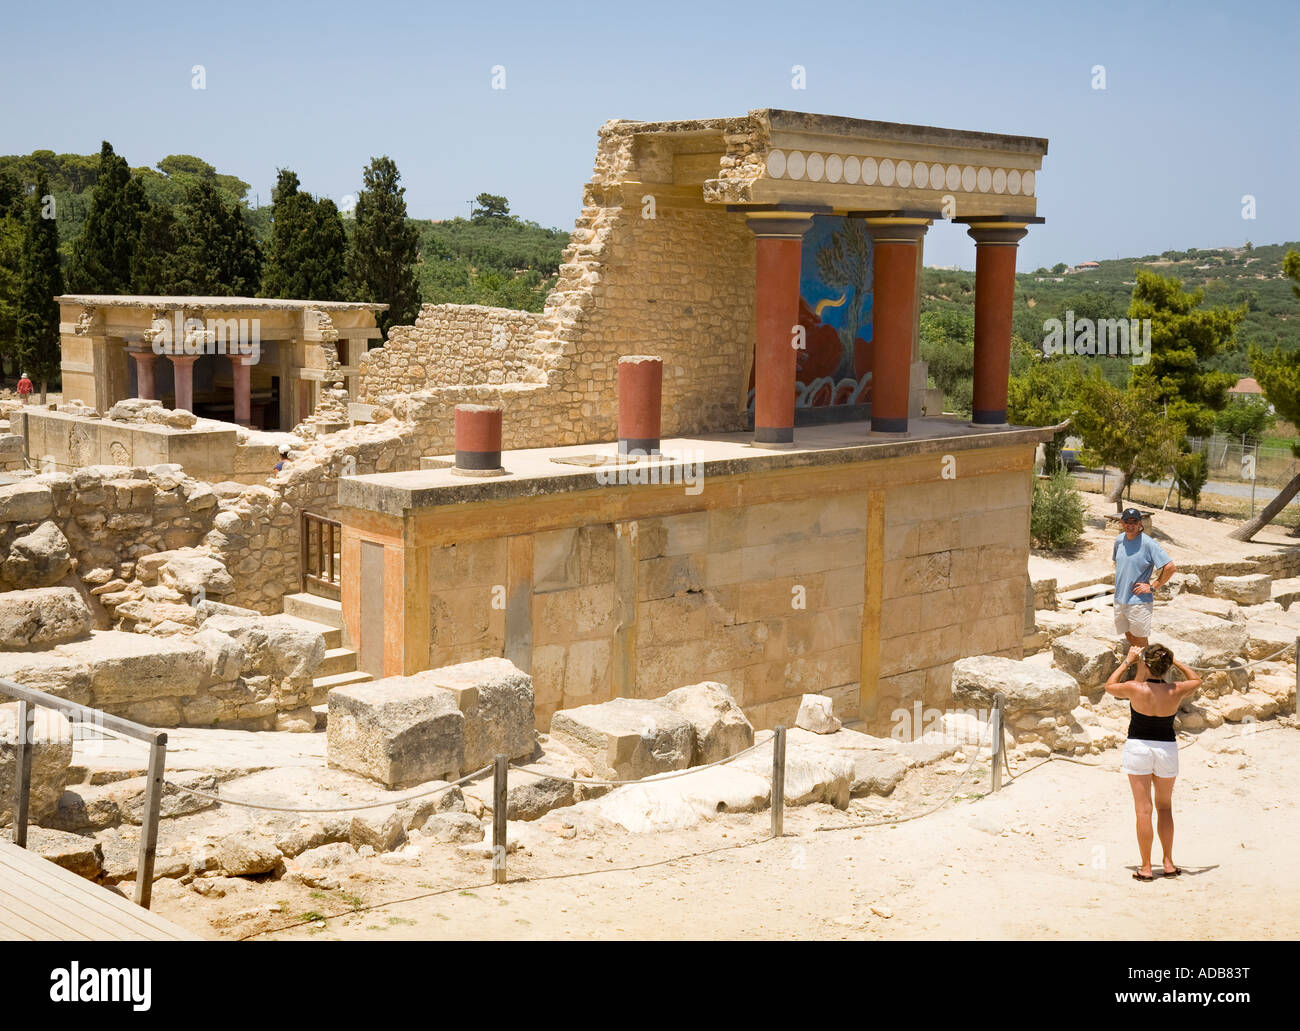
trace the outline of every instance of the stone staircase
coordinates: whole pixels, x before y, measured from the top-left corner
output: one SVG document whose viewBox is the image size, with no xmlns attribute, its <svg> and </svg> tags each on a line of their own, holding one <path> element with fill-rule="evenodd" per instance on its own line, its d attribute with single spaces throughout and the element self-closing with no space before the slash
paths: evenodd
<svg viewBox="0 0 1300 1031">
<path fill-rule="evenodd" d="M 323 634 L 327 649 L 324 660 L 318 668 L 314 683 L 318 696 L 334 687 L 371 681 L 371 675 L 357 669 L 357 655 L 355 650 L 346 646 L 343 639 L 343 622 L 340 602 L 310 594 L 301 593 L 284 596 L 284 615 L 312 624 L 312 628 Z"/>
</svg>

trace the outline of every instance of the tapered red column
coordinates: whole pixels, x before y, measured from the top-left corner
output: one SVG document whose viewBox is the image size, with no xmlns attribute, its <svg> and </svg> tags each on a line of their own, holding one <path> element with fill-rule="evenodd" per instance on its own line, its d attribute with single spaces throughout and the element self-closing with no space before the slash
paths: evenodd
<svg viewBox="0 0 1300 1031">
<path fill-rule="evenodd" d="M 618 449 L 620 454 L 636 453 L 653 454 L 660 452 L 662 396 L 662 359 L 657 356 L 636 355 L 620 357 L 617 376 L 618 392 Z"/>
<path fill-rule="evenodd" d="M 865 220 L 873 243 L 871 428 L 874 432 L 907 433 L 913 339 L 917 320 L 916 299 L 918 246 L 930 223 L 930 219 L 911 217 L 869 217 Z"/>
<path fill-rule="evenodd" d="M 246 362 L 242 355 L 236 354 L 231 356 L 233 379 L 234 407 L 234 414 L 235 422 L 242 426 L 248 426 L 251 421 L 251 367 Z"/>
<path fill-rule="evenodd" d="M 142 399 L 156 399 L 156 391 L 154 369 L 155 353 L 151 350 L 144 350 L 129 348 L 127 352 L 135 362 L 136 368 L 137 390 L 136 396 Z"/>
<path fill-rule="evenodd" d="M 170 359 L 173 367 L 174 389 L 175 395 L 174 407 L 178 410 L 193 411 L 193 366 L 198 356 L 171 355 Z"/>
<path fill-rule="evenodd" d="M 976 425 L 1005 425 L 1007 421 L 1007 401 L 1017 248 L 1027 231 L 1024 224 L 994 223 L 971 223 L 967 233 L 976 241 L 976 279 L 972 422 Z"/>
<path fill-rule="evenodd" d="M 756 311 L 754 443 L 762 445 L 793 444 L 797 362 L 796 331 L 799 321 L 799 288 L 802 236 L 811 225 L 811 214 L 786 211 L 772 211 L 752 214 L 747 217 L 747 224 L 756 237 Z"/>
</svg>

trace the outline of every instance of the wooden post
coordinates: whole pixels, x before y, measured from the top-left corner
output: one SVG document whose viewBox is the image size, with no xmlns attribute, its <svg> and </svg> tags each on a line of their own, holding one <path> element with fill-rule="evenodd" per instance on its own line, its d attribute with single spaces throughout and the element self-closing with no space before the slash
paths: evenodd
<svg viewBox="0 0 1300 1031">
<path fill-rule="evenodd" d="M 774 728 L 773 745 L 773 769 L 771 787 L 771 821 L 773 837 L 781 837 L 783 832 L 784 787 L 786 730 L 785 726 L 778 725 Z"/>
<path fill-rule="evenodd" d="M 1003 715 L 1004 695 L 997 693 L 994 700 L 994 707 L 990 721 L 993 738 L 991 747 L 992 767 L 992 791 L 996 793 L 1000 790 L 1002 779 Z"/>
<path fill-rule="evenodd" d="M 493 840 L 493 856 L 492 863 L 494 884 L 505 884 L 507 880 L 506 860 L 507 838 L 507 798 L 508 756 L 499 753 L 495 756 L 494 771 Z"/>
<path fill-rule="evenodd" d="M 26 847 L 30 794 L 30 786 L 33 755 L 35 706 L 27 700 L 19 700 L 18 705 L 16 731 L 18 735 L 15 774 L 15 799 L 13 841 L 20 847 Z"/>
<path fill-rule="evenodd" d="M 145 809 L 142 822 L 136 873 L 135 902 L 148 910 L 150 905 L 157 841 L 161 798 L 163 787 L 167 734 L 159 731 L 151 744 L 149 767 L 146 786 Z"/>
</svg>

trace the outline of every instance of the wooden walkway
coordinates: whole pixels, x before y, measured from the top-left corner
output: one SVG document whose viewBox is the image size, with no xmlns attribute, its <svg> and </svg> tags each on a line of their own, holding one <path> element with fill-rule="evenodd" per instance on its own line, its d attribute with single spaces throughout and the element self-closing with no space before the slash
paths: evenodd
<svg viewBox="0 0 1300 1031">
<path fill-rule="evenodd" d="M 203 940 L 200 936 L 166 920 L 28 850 L 16 846 L 9 839 L 0 839 L 0 940 L 66 941 L 171 940 Z"/>
</svg>

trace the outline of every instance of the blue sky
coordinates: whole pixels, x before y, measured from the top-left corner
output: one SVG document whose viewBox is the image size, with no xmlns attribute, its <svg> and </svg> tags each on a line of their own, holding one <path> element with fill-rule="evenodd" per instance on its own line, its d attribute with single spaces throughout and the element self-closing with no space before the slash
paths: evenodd
<svg viewBox="0 0 1300 1031">
<path fill-rule="evenodd" d="M 855 2 L 710 4 L 390 3 L 71 3 L 55 8 L 6 0 L 0 44 L 0 154 L 40 149 L 91 153 L 107 138 L 132 165 L 152 164 L 170 153 L 193 153 L 250 182 L 266 203 L 277 166 L 292 167 L 307 190 L 339 199 L 359 189 L 361 169 L 372 155 L 387 153 L 399 164 L 412 216 L 443 219 L 468 212 L 467 200 L 482 191 L 506 195 L 516 215 L 570 229 L 593 164 L 597 128 L 608 118 L 662 119 L 734 115 L 770 107 L 1050 138 L 1050 148 L 1038 180 L 1039 212 L 1049 220 L 1022 243 L 1020 267 L 1201 247 L 1300 240 L 1300 71 L 1300 6 L 1292 2 L 1148 3 Z M 926 263 L 973 266 L 973 245 L 959 227 L 944 224 L 929 233 Z M 506 67 L 506 90 L 491 89 L 492 66 Z M 806 90 L 790 86 L 794 64 L 806 67 Z M 1092 89 L 1094 65 L 1106 66 L 1106 90 Z M 1242 196 L 1256 198 L 1256 219 L 1242 219 Z M 205 68 L 206 90 L 190 88 L 195 64 Z"/>
</svg>

